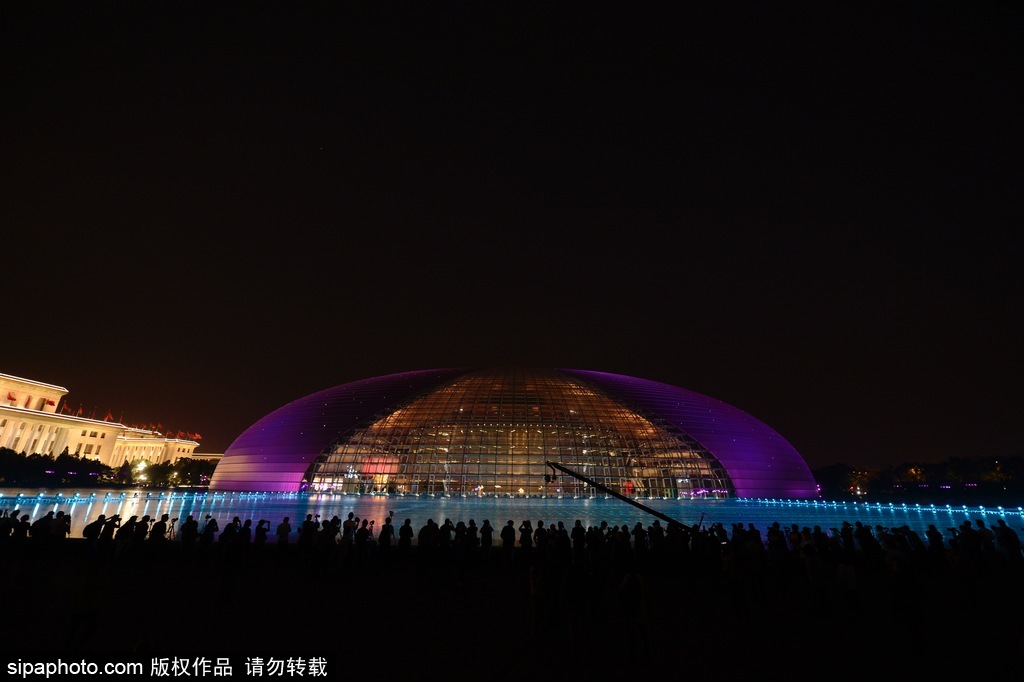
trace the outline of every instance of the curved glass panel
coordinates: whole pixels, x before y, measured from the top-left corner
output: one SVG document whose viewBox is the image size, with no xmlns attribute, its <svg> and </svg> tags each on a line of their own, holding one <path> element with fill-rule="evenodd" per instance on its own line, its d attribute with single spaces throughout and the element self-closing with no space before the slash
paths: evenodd
<svg viewBox="0 0 1024 682">
<path fill-rule="evenodd" d="M 554 461 L 603 486 L 630 497 L 665 498 L 732 495 L 726 472 L 709 452 L 677 430 L 673 432 L 594 387 L 557 370 L 495 368 L 467 373 L 399 406 L 340 438 L 315 462 L 309 483 L 312 490 L 354 493 L 382 492 L 408 494 L 502 496 L 568 495 L 575 497 L 604 495 L 588 483 L 564 474 L 555 475 L 545 462 Z"/>
<path fill-rule="evenodd" d="M 228 448 L 211 478 L 210 489 L 216 491 L 253 492 L 301 492 L 308 481 L 308 472 L 318 456 L 342 434 L 409 395 L 414 395 L 462 373 L 462 369 L 437 369 L 400 373 L 361 380 L 337 386 L 302 397 L 270 413 L 245 430 Z"/>
<path fill-rule="evenodd" d="M 813 475 L 802 456 L 778 433 L 748 413 L 711 397 L 664 383 L 620 375 L 582 370 L 562 370 L 569 374 L 609 392 L 645 413 L 657 415 L 659 421 L 679 430 L 712 453 L 726 470 L 737 496 L 757 498 L 816 499 L 820 496 Z"/>
</svg>

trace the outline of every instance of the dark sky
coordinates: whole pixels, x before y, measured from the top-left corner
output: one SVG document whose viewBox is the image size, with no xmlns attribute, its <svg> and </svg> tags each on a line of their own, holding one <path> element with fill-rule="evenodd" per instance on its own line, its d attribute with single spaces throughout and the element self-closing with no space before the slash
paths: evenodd
<svg viewBox="0 0 1024 682">
<path fill-rule="evenodd" d="M 222 452 L 249 424 L 296 398 L 337 384 L 392 372 L 450 366 L 527 365 L 601 370 L 663 381 L 719 398 L 756 416 L 784 435 L 814 468 L 836 463 L 875 465 L 1024 453 L 1020 287 L 1022 5 L 922 2 L 843 3 L 558 3 L 2 3 L 0 13 L 4 315 L 0 372 L 62 385 L 88 412 L 201 433 L 201 451 Z"/>
</svg>

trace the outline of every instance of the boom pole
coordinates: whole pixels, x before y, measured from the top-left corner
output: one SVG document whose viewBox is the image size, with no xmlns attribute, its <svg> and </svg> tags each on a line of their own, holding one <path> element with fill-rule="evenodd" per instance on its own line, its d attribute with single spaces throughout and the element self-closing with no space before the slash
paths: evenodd
<svg viewBox="0 0 1024 682">
<path fill-rule="evenodd" d="M 551 467 L 553 471 L 560 471 L 618 499 L 628 503 L 666 522 L 683 526 L 684 524 L 658 511 L 644 505 L 635 500 L 623 495 L 556 462 L 546 461 L 547 466 Z"/>
</svg>

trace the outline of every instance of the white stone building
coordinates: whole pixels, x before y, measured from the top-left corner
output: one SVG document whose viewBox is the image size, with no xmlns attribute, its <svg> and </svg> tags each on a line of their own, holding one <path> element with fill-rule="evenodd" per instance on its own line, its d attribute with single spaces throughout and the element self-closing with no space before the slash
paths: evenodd
<svg viewBox="0 0 1024 682">
<path fill-rule="evenodd" d="M 70 454 L 99 461 L 107 466 L 118 467 L 127 462 L 143 460 L 153 464 L 172 463 L 183 457 L 191 457 L 199 443 L 192 438 L 162 433 L 158 430 L 130 427 L 114 421 L 109 412 L 105 420 L 81 417 L 81 409 L 74 411 L 60 403 L 70 391 L 62 387 L 0 373 L 0 446 L 27 455 L 35 454 L 58 455 L 66 449 Z M 214 456 L 205 454 L 196 456 L 210 458 Z"/>
</svg>

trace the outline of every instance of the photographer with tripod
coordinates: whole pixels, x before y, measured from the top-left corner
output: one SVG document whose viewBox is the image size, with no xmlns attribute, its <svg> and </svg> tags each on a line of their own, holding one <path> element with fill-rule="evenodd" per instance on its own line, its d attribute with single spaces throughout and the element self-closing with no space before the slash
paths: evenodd
<svg viewBox="0 0 1024 682">
<path fill-rule="evenodd" d="M 167 541 L 168 537 L 168 524 L 169 514 L 165 513 L 154 523 L 149 532 L 148 539 L 153 545 L 161 544 Z"/>
</svg>

